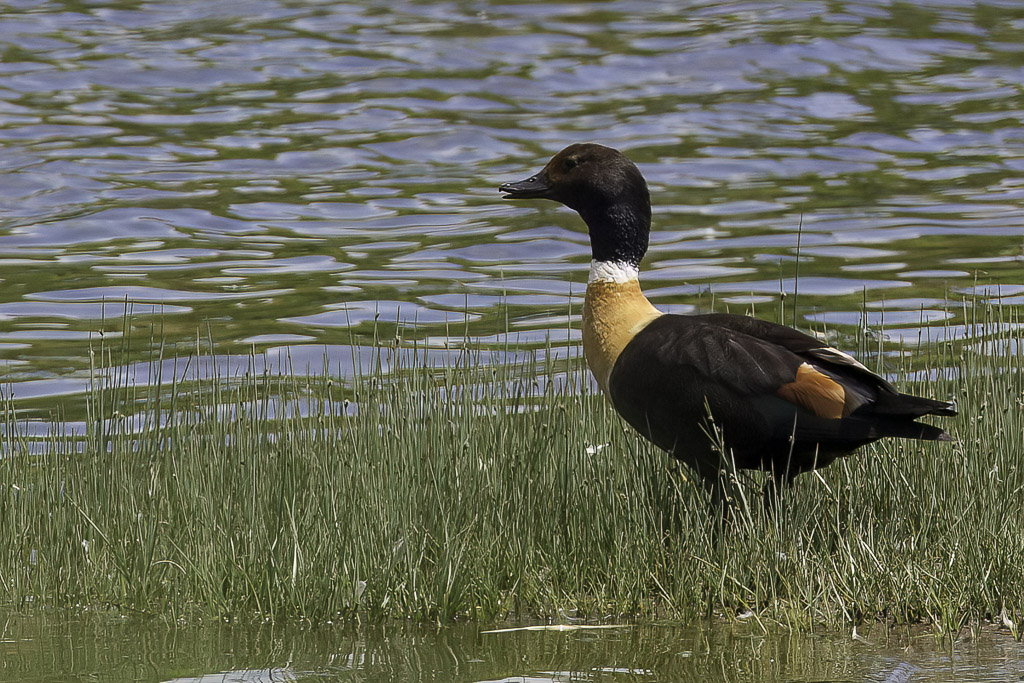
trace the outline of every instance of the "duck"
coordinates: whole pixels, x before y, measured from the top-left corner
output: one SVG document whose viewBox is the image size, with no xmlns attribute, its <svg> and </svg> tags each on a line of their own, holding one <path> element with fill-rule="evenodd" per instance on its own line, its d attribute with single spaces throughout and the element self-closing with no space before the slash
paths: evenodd
<svg viewBox="0 0 1024 683">
<path fill-rule="evenodd" d="M 642 436 L 690 468 L 713 494 L 719 494 L 730 463 L 740 470 L 761 470 L 771 475 L 767 485 L 785 486 L 800 474 L 822 468 L 868 444 L 887 437 L 933 441 L 952 441 L 945 430 L 918 419 L 927 416 L 957 416 L 957 403 L 905 394 L 847 353 L 797 329 L 745 315 L 724 313 L 674 314 L 659 311 L 646 297 L 639 284 L 640 263 L 648 250 L 652 213 L 648 184 L 637 166 L 618 150 L 595 143 L 577 143 L 560 150 L 539 172 L 521 181 L 504 183 L 498 188 L 506 200 L 551 199 L 577 212 L 588 229 L 592 257 L 582 312 L 582 348 L 589 370 L 616 412 Z"/>
</svg>

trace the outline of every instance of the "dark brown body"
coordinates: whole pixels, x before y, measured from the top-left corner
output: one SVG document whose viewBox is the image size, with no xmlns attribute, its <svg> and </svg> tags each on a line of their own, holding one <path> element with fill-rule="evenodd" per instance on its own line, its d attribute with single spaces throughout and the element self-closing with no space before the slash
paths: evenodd
<svg viewBox="0 0 1024 683">
<path fill-rule="evenodd" d="M 887 436 L 936 440 L 950 438 L 940 429 L 914 420 L 925 414 L 956 414 L 949 404 L 899 393 L 890 383 L 818 340 L 790 328 L 744 316 L 715 314 L 696 316 L 662 315 L 636 334 L 620 353 L 609 378 L 608 395 L 619 414 L 643 435 L 708 478 L 721 468 L 720 455 L 713 450 L 715 428 L 739 468 L 769 470 L 784 479 L 827 464 L 865 444 Z M 708 421 L 709 414 L 714 420 L 714 429 Z"/>
</svg>

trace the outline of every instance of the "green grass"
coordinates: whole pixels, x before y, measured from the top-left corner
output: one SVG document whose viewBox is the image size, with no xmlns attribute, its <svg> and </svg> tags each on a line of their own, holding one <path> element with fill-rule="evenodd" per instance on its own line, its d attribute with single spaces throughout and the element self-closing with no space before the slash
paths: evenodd
<svg viewBox="0 0 1024 683">
<path fill-rule="evenodd" d="M 212 378 L 189 386 L 133 386 L 121 374 L 90 392 L 86 434 L 34 440 L 18 433 L 12 405 L 7 405 L 5 454 L 0 460 L 0 603 L 10 606 L 101 607 L 180 618 L 311 620 L 410 618 L 442 622 L 467 617 L 488 621 L 513 616 L 558 617 L 560 611 L 580 610 L 587 618 L 689 619 L 752 613 L 754 618 L 806 628 L 882 619 L 903 623 L 925 622 L 946 633 L 974 620 L 1009 620 L 1019 638 L 1024 613 L 1024 333 L 1009 326 L 989 341 L 1012 349 L 1002 355 L 976 344 L 935 346 L 915 353 L 934 370 L 929 380 L 901 385 L 924 395 L 958 398 L 962 417 L 943 422 L 957 440 L 953 445 L 889 441 L 799 480 L 772 515 L 762 511 L 756 474 L 744 489 L 752 500 L 734 515 L 719 540 L 706 494 L 671 460 L 636 437 L 597 395 L 559 390 L 584 378 L 579 360 L 489 366 L 468 353 L 456 364 L 436 368 L 416 361 L 341 384 L 327 377 Z M 284 416 L 283 403 L 308 405 L 305 417 Z M 102 349 L 98 357 L 118 368 L 118 352 Z M 382 346 L 381 357 L 411 357 Z M 898 366 L 899 355 L 878 356 Z"/>
</svg>

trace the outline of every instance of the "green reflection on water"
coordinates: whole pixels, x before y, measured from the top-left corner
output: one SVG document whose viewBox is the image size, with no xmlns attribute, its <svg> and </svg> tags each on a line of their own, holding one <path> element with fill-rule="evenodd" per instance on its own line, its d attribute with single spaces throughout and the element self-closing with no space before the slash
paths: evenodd
<svg viewBox="0 0 1024 683">
<path fill-rule="evenodd" d="M 437 630 L 398 624 L 383 628 L 247 628 L 227 623 L 185 628 L 111 615 L 6 614 L 0 648 L 0 679 L 16 681 L 148 681 L 269 683 L 273 681 L 611 681 L 879 681 L 897 682 L 943 680 L 974 681 L 1010 681 L 1024 675 L 1024 648 L 992 631 L 967 634 L 953 647 L 931 637 L 887 632 L 881 626 L 868 635 L 764 633 L 753 624 L 684 627 L 664 625 L 628 625 L 613 630 L 542 631 L 484 634 L 476 626 L 452 626 Z"/>
</svg>

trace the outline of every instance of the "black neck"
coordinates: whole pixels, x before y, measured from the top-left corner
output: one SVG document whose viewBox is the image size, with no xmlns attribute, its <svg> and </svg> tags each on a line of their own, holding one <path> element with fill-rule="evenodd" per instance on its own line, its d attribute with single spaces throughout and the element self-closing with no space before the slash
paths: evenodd
<svg viewBox="0 0 1024 683">
<path fill-rule="evenodd" d="M 625 263 L 637 269 L 647 250 L 651 223 L 651 210 L 649 198 L 645 202 L 633 201 L 613 203 L 603 207 L 584 207 L 579 213 L 587 224 L 592 248 L 592 258 L 596 261 Z"/>
</svg>

